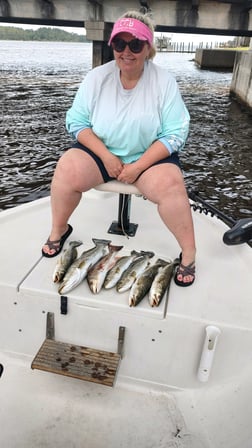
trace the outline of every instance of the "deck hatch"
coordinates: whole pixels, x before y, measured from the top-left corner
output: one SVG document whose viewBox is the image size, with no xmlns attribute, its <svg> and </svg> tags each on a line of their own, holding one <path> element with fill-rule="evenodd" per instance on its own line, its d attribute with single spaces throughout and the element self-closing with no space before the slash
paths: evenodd
<svg viewBox="0 0 252 448">
<path fill-rule="evenodd" d="M 104 351 L 54 340 L 53 317 L 53 313 L 48 313 L 47 318 L 47 325 L 46 338 L 31 364 L 31 368 L 45 371 L 105 385 L 112 387 L 114 383 L 116 375 L 122 355 L 122 349 L 125 327 L 119 327 L 118 348 L 118 353 Z"/>
</svg>

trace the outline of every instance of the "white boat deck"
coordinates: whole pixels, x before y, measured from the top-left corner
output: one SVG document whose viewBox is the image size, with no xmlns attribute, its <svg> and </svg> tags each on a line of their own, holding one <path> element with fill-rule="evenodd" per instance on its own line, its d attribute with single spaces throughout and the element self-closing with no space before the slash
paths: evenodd
<svg viewBox="0 0 252 448">
<path fill-rule="evenodd" d="M 221 239 L 220 227 L 224 232 L 228 229 L 221 221 L 193 211 L 197 245 L 197 279 L 191 288 L 178 288 L 172 281 L 169 297 L 169 314 L 195 320 L 212 322 L 244 328 L 252 328 L 251 314 L 252 304 L 249 289 L 251 267 L 249 263 L 251 259 L 251 248 L 245 244 L 238 246 L 225 246 Z M 2 250 L 0 256 L 1 262 L 0 281 L 2 285 L 18 288 L 22 291 L 34 291 L 38 294 L 57 297 L 57 287 L 52 282 L 52 275 L 56 260 L 42 258 L 40 249 L 50 230 L 50 211 L 48 198 L 4 212 L 0 215 L 1 233 L 0 238 Z M 83 245 L 78 248 L 79 253 L 93 246 L 92 238 L 100 238 L 111 239 L 113 244 L 125 246 L 120 254 L 128 254 L 132 250 L 153 250 L 156 256 L 166 259 L 175 258 L 179 255 L 179 247 L 160 220 L 155 206 L 142 198 L 133 196 L 131 210 L 131 222 L 139 224 L 135 238 L 108 234 L 107 231 L 112 221 L 117 219 L 117 195 L 113 193 L 104 193 L 92 191 L 83 200 L 70 221 L 74 229 L 68 241 L 82 239 Z M 155 309 L 150 308 L 146 300 L 133 310 L 128 307 L 127 294 L 116 294 L 116 300 L 111 295 L 111 291 L 103 291 L 96 296 L 89 292 L 86 281 L 68 295 L 75 299 L 81 298 L 83 304 L 96 305 L 107 308 L 111 306 L 130 313 L 145 313 L 153 318 L 163 318 L 166 308 L 164 304 Z"/>
<path fill-rule="evenodd" d="M 128 307 L 128 293 L 118 294 L 114 289 L 94 295 L 89 290 L 86 281 L 68 294 L 68 315 L 60 315 L 60 297 L 51 276 L 57 259 L 41 258 L 41 247 L 50 232 L 50 200 L 46 198 L 0 214 L 1 271 L 0 278 L 2 305 L 0 333 L 0 363 L 5 367 L 0 382 L 1 399 L 0 418 L 2 425 L 0 444 L 11 448 L 60 446 L 98 448 L 113 447 L 170 447 L 207 448 L 236 447 L 250 448 L 252 407 L 247 394 L 251 386 L 252 294 L 250 283 L 251 273 L 251 249 L 247 244 L 232 247 L 223 245 L 222 234 L 228 229 L 221 221 L 193 211 L 198 251 L 197 256 L 197 279 L 190 288 L 180 288 L 172 282 L 168 295 L 158 308 L 151 308 L 146 298 L 135 308 Z M 124 247 L 122 253 L 128 253 L 132 250 L 153 250 L 156 257 L 167 259 L 179 256 L 179 247 L 160 220 L 155 206 L 141 197 L 132 196 L 131 222 L 138 224 L 136 237 L 129 237 L 107 234 L 111 222 L 117 219 L 117 194 L 92 191 L 86 194 L 70 221 L 74 230 L 68 241 L 82 239 L 83 245 L 78 248 L 79 253 L 93 246 L 92 238 L 104 238 Z M 126 329 L 124 351 L 115 386 L 112 388 L 30 369 L 31 362 L 45 338 L 47 311 L 55 314 L 55 340 L 116 352 L 118 329 L 122 324 Z M 212 324 L 221 330 L 209 381 L 203 384 L 198 380 L 197 372 L 205 336 L 205 327 Z"/>
</svg>

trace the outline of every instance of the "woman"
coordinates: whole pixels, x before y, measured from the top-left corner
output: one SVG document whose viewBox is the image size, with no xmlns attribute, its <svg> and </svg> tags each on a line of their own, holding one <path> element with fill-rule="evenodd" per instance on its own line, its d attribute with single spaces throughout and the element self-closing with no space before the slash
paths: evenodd
<svg viewBox="0 0 252 448">
<path fill-rule="evenodd" d="M 115 60 L 107 63 L 90 71 L 78 90 L 72 106 L 67 112 L 66 121 L 67 130 L 75 137 L 76 143 L 62 156 L 57 165 L 51 185 L 52 227 L 50 236 L 42 249 L 43 256 L 54 257 L 60 252 L 66 239 L 72 230 L 68 220 L 80 201 L 82 193 L 102 183 L 115 179 L 127 183 L 134 183 L 144 196 L 157 205 L 160 216 L 167 227 L 173 234 L 181 247 L 180 264 L 175 276 L 175 283 L 181 286 L 190 286 L 195 280 L 195 244 L 193 224 L 190 207 L 180 167 L 178 153 L 184 146 L 187 137 L 189 124 L 189 115 L 181 97 L 175 80 L 165 69 L 157 66 L 151 60 L 155 54 L 153 26 L 149 18 L 133 11 L 127 13 L 114 24 L 109 43 L 113 49 Z"/>
</svg>

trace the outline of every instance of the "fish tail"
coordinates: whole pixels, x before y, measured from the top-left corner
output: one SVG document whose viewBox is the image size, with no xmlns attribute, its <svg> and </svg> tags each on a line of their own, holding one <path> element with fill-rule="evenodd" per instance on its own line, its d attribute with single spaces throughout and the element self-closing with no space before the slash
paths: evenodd
<svg viewBox="0 0 252 448">
<path fill-rule="evenodd" d="M 150 251 L 140 251 L 141 256 L 142 255 L 146 255 L 150 258 L 151 258 L 156 254 L 154 252 Z"/>
<path fill-rule="evenodd" d="M 111 253 L 114 252 L 120 251 L 123 247 L 124 246 L 118 246 L 109 244 L 109 249 Z"/>
<path fill-rule="evenodd" d="M 69 246 L 77 247 L 83 244 L 83 242 L 79 240 L 74 241 L 76 240 L 72 241 L 70 241 L 69 244 Z"/>
<path fill-rule="evenodd" d="M 111 242 L 111 240 L 107 240 L 103 239 L 92 238 L 92 242 L 93 241 L 95 245 L 102 245 L 107 244 L 108 246 Z"/>
<path fill-rule="evenodd" d="M 132 256 L 138 256 L 142 254 L 142 251 L 138 252 L 140 251 L 132 250 L 130 254 Z"/>
<path fill-rule="evenodd" d="M 163 267 L 167 265 L 168 264 L 170 263 L 160 258 L 158 258 L 155 264 L 160 265 L 158 266 Z"/>
</svg>

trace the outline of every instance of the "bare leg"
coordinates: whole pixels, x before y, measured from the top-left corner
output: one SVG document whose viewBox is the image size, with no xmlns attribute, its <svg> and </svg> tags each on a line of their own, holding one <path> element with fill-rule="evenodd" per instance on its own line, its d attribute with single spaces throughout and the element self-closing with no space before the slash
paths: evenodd
<svg viewBox="0 0 252 448">
<path fill-rule="evenodd" d="M 83 192 L 87 191 L 103 181 L 100 171 L 95 162 L 88 154 L 81 150 L 77 149 L 69 149 L 60 159 L 55 170 L 51 186 L 51 200 L 52 222 L 52 229 L 49 237 L 51 241 L 59 240 L 66 231 L 68 226 L 68 220 L 80 201 Z M 54 254 L 54 249 L 50 250 L 48 246 L 44 244 L 43 251 L 49 254 Z"/>
<path fill-rule="evenodd" d="M 182 263 L 187 266 L 194 261 L 196 250 L 193 224 L 191 212 L 182 174 L 179 168 L 172 164 L 161 164 L 150 168 L 142 174 L 136 182 L 137 187 L 148 199 L 157 204 L 159 213 L 161 218 L 167 227 L 173 234 L 177 240 L 182 250 Z M 192 276 L 189 275 L 184 277 L 184 283 L 192 281 Z M 182 281 L 182 275 L 177 278 Z"/>
</svg>

